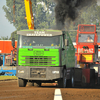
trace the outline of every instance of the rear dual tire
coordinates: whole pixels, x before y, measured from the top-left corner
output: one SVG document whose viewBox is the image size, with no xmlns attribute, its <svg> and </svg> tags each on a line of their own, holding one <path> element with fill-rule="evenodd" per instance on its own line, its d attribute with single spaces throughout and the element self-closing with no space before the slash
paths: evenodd
<svg viewBox="0 0 100 100">
<path fill-rule="evenodd" d="M 71 87 L 74 87 L 75 86 L 75 82 L 73 81 L 75 81 L 74 76 L 74 70 L 72 68 L 71 77 Z"/>
<path fill-rule="evenodd" d="M 66 88 L 67 80 L 66 75 L 66 71 L 64 69 L 64 74 L 62 79 L 58 80 L 58 87 L 61 88 Z"/>
<path fill-rule="evenodd" d="M 72 88 L 75 86 L 75 82 L 74 75 L 74 69 L 71 70 L 70 79 L 67 80 L 67 87 Z"/>
</svg>

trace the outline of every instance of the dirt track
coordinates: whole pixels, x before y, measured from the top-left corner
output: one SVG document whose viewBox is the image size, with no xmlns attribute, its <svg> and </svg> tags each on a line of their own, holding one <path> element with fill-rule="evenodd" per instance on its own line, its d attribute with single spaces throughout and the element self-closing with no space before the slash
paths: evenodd
<svg viewBox="0 0 100 100">
<path fill-rule="evenodd" d="M 0 100 L 53 100 L 54 98 L 54 92 L 56 88 L 56 87 L 52 85 L 54 84 L 42 84 L 42 87 L 35 87 L 33 86 L 31 87 L 27 85 L 26 87 L 18 87 L 17 85 L 17 81 L 15 80 L 11 81 L 0 81 Z M 100 100 L 100 89 L 90 89 L 74 88 L 61 88 L 61 92 L 62 94 L 63 100 Z"/>
</svg>

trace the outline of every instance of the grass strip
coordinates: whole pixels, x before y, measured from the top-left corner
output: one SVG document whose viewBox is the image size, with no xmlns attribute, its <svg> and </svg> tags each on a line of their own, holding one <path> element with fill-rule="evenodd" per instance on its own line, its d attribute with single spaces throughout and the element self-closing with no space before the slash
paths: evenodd
<svg viewBox="0 0 100 100">
<path fill-rule="evenodd" d="M 17 77 L 15 76 L 0 76 L 0 80 L 10 80 L 17 79 Z"/>
</svg>

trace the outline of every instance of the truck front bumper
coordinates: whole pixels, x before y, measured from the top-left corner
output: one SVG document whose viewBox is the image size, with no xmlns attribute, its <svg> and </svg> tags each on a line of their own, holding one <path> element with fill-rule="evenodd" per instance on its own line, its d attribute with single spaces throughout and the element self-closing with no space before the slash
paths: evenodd
<svg viewBox="0 0 100 100">
<path fill-rule="evenodd" d="M 25 66 L 17 66 L 16 72 L 16 76 L 19 78 L 21 78 L 31 80 L 51 80 L 61 78 L 63 77 L 63 67 L 39 67 Z"/>
</svg>

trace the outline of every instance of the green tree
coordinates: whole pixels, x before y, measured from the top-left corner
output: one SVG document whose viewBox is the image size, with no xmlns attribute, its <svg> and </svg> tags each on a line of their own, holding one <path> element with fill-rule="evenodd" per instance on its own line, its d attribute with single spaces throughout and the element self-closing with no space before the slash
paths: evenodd
<svg viewBox="0 0 100 100">
<path fill-rule="evenodd" d="M 8 36 L 4 37 L 6 36 L 1 36 L 0 40 L 9 40 L 9 37 Z"/>
<path fill-rule="evenodd" d="M 15 38 L 16 41 L 18 37 L 17 33 L 17 29 L 16 31 L 12 32 L 10 38 L 8 39 L 12 40 L 10 39 Z"/>
<path fill-rule="evenodd" d="M 52 16 L 52 11 L 50 14 L 49 12 L 54 10 L 53 5 L 54 7 L 54 3 L 52 1 L 48 0 L 44 0 L 42 1 L 43 3 L 41 4 L 41 0 L 31 0 L 32 2 L 32 6 L 33 14 L 35 19 L 34 21 L 35 27 L 39 29 L 44 28 L 51 28 L 53 23 L 54 23 L 54 15 L 51 19 L 50 16 Z M 28 29 L 27 22 L 24 18 L 26 15 L 25 9 L 24 0 L 16 0 L 15 5 L 15 22 L 13 22 L 13 4 L 12 0 L 6 0 L 6 6 L 3 6 L 3 10 L 5 11 L 6 15 L 5 15 L 9 22 L 14 25 L 17 30 Z M 47 19 L 50 18 L 49 20 Z"/>
<path fill-rule="evenodd" d="M 11 0 L 6 0 L 6 6 L 3 6 L 3 9 L 6 14 L 5 16 L 11 24 L 13 24 L 17 30 L 23 29 L 27 28 L 26 20 L 24 19 L 25 15 L 25 11 L 24 0 L 16 0 L 15 5 L 16 5 L 15 10 L 15 24 L 13 21 L 13 1 Z"/>
<path fill-rule="evenodd" d="M 36 28 L 39 29 L 54 29 L 55 25 L 56 27 L 55 14 L 54 10 L 55 6 L 55 2 L 54 4 L 53 0 L 42 0 L 42 3 L 41 0 L 31 0 L 32 2 L 32 9 L 34 17 L 34 23 Z M 91 6 L 87 6 L 82 9 L 78 9 L 79 15 L 79 17 L 74 21 L 69 21 L 69 20 L 68 18 L 66 23 L 65 21 L 65 26 L 66 30 L 75 30 L 77 29 L 77 25 L 80 24 L 96 24 L 98 19 L 100 22 L 100 6 L 97 6 L 96 2 L 94 2 Z M 3 10 L 5 11 L 6 15 L 5 15 L 9 22 L 15 26 L 16 30 L 16 31 L 24 29 L 28 29 L 27 20 L 24 19 L 24 18 L 26 15 L 25 9 L 24 0 L 14 0 L 16 1 L 15 4 L 15 24 L 13 21 L 13 0 L 6 0 L 6 6 L 3 6 Z M 69 33 L 73 41 L 75 40 L 75 37 L 77 32 L 75 32 L 69 31 Z M 15 33 L 17 32 L 13 32 L 11 35 L 10 40 L 12 36 L 12 34 L 17 34 Z M 75 24 L 75 25 L 73 24 L 74 22 Z M 17 37 L 15 35 L 13 36 Z"/>
<path fill-rule="evenodd" d="M 99 24 L 100 22 L 100 6 L 97 6 L 96 9 L 96 14 Z"/>
</svg>

